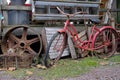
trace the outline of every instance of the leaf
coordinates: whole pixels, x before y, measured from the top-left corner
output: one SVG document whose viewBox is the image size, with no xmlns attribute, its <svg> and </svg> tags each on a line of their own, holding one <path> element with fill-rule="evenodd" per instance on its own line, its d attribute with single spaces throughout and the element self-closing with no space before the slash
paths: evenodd
<svg viewBox="0 0 120 80">
<path fill-rule="evenodd" d="M 107 61 L 102 62 L 98 63 L 103 66 L 108 65 L 110 63 Z"/>
<path fill-rule="evenodd" d="M 28 75 L 32 75 L 34 73 L 31 71 L 27 70 L 26 73 Z"/>
<path fill-rule="evenodd" d="M 16 70 L 16 67 L 9 67 L 8 69 L 9 71 L 13 71 Z"/>
<path fill-rule="evenodd" d="M 0 71 L 8 70 L 6 68 L 0 68 Z"/>
<path fill-rule="evenodd" d="M 38 68 L 41 69 L 48 69 L 46 67 L 39 64 L 35 66 Z"/>
</svg>

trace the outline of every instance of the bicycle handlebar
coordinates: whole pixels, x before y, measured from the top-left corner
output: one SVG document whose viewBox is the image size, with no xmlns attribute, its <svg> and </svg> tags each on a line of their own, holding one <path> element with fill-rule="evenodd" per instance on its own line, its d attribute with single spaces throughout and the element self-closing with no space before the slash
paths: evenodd
<svg viewBox="0 0 120 80">
<path fill-rule="evenodd" d="M 78 14 L 87 14 L 87 12 L 81 12 L 83 11 L 73 13 L 73 14 L 66 13 L 62 11 L 59 7 L 56 7 L 60 13 L 64 14 L 65 15 L 71 17 L 69 16 L 74 16 Z"/>
</svg>

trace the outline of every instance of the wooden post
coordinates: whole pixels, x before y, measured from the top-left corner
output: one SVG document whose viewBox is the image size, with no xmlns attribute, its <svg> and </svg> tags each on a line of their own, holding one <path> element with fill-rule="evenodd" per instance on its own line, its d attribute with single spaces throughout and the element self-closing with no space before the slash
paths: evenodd
<svg viewBox="0 0 120 80">
<path fill-rule="evenodd" d="M 72 59 L 76 59 L 77 57 L 77 56 L 74 45 L 72 39 L 72 38 L 69 32 L 67 32 L 68 38 L 68 44 L 70 52 Z"/>
<path fill-rule="evenodd" d="M 109 16 L 108 12 L 105 12 L 103 19 L 103 24 L 107 24 L 109 20 L 110 16 Z M 105 8 L 109 10 L 113 7 L 112 6 L 113 0 L 108 0 L 106 3 Z"/>
</svg>

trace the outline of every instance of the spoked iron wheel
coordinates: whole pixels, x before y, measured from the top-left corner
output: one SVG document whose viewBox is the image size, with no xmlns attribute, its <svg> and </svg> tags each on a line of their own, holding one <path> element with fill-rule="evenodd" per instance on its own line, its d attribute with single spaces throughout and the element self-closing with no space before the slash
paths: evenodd
<svg viewBox="0 0 120 80">
<path fill-rule="evenodd" d="M 42 46 L 42 42 L 40 34 L 35 31 L 29 27 L 27 26 L 17 26 L 15 27 L 14 27 L 8 30 L 8 31 L 4 36 L 2 40 L 2 44 L 1 46 L 3 53 L 7 53 L 11 51 L 14 52 L 18 52 L 18 50 L 21 50 L 30 54 L 37 55 L 39 55 L 41 52 Z"/>
<path fill-rule="evenodd" d="M 103 29 L 99 34 L 98 33 L 95 39 L 94 46 L 94 47 L 96 50 L 95 49 L 95 54 L 100 58 L 108 58 L 112 56 L 115 52 L 117 48 L 117 38 L 118 36 L 116 31 L 110 28 L 105 28 L 107 29 Z"/>
</svg>

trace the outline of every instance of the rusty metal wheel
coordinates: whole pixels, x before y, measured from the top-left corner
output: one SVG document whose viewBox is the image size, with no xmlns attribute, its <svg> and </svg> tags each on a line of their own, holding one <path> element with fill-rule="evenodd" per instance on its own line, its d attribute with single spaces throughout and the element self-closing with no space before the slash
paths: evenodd
<svg viewBox="0 0 120 80">
<path fill-rule="evenodd" d="M 31 28 L 27 26 L 16 26 L 14 27 L 13 27 L 7 31 L 2 40 L 2 44 L 1 46 L 3 54 L 10 52 L 15 52 L 22 51 L 26 52 L 30 54 L 36 55 L 40 55 L 42 48 L 42 40 L 40 35 L 41 34 L 37 32 Z"/>
</svg>

